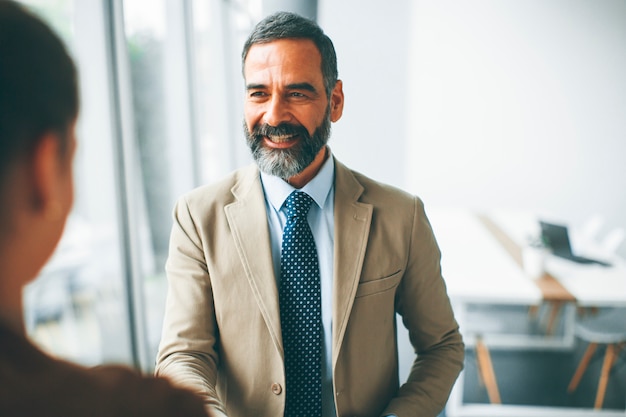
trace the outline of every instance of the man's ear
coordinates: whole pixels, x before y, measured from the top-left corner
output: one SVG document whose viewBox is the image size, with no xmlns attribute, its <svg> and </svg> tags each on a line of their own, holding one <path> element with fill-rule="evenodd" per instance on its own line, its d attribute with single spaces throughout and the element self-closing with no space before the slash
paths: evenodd
<svg viewBox="0 0 626 417">
<path fill-rule="evenodd" d="M 342 87 L 342 80 L 337 80 L 335 87 L 331 93 L 330 102 L 330 118 L 332 122 L 336 122 L 341 118 L 343 110 L 344 102 L 344 95 Z"/>
<path fill-rule="evenodd" d="M 58 136 L 53 133 L 47 133 L 37 142 L 32 155 L 31 175 L 32 181 L 32 195 L 33 209 L 41 212 L 47 217 L 52 219 L 61 215 L 59 180 L 59 176 L 61 172 L 60 161 L 60 145 Z"/>
</svg>

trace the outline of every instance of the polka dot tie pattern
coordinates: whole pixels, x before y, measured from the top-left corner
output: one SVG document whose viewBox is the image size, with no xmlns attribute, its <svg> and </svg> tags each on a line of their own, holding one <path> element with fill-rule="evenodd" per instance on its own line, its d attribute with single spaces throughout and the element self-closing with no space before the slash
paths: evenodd
<svg viewBox="0 0 626 417">
<path fill-rule="evenodd" d="M 287 223 L 284 228 L 281 258 L 280 310 L 285 362 L 286 382 L 286 396 L 285 417 L 321 417 L 322 400 L 321 395 L 321 286 L 317 253 L 314 240 L 307 219 L 308 212 L 313 201 L 307 193 L 295 191 L 286 199 L 287 211 Z"/>
</svg>

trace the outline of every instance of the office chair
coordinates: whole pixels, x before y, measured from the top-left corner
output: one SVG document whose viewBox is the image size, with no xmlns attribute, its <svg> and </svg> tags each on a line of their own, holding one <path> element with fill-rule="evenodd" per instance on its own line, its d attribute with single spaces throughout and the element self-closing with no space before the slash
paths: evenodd
<svg viewBox="0 0 626 417">
<path fill-rule="evenodd" d="M 584 341 L 588 342 L 588 346 L 572 378 L 568 387 L 568 392 L 573 393 L 576 389 L 598 345 L 602 345 L 606 347 L 594 405 L 595 410 L 602 408 L 610 374 L 611 369 L 618 358 L 620 350 L 626 343 L 626 309 L 622 308 L 615 308 L 606 312 L 602 312 L 592 316 L 586 316 L 579 319 L 575 326 L 575 335 Z"/>
</svg>

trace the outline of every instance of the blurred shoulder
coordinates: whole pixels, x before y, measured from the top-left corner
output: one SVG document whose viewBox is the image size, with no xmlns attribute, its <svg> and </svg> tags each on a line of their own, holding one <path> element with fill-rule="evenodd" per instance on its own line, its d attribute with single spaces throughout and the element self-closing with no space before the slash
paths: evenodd
<svg viewBox="0 0 626 417">
<path fill-rule="evenodd" d="M 0 416 L 27 416 L 44 415 L 48 417 L 109 416 L 157 416 L 206 417 L 202 400 L 190 391 L 175 387 L 166 379 L 143 375 L 128 366 L 101 366 L 89 368 L 52 357 L 42 351 L 23 336 L 0 326 L 0 333 L 3 342 L 0 347 Z"/>
<path fill-rule="evenodd" d="M 110 404 L 114 404 L 116 409 L 125 410 L 123 415 L 136 416 L 176 416 L 199 417 L 206 416 L 203 401 L 189 390 L 177 387 L 164 377 L 154 377 L 150 375 L 143 375 L 133 369 L 123 366 L 101 366 L 89 370 L 94 383 L 105 398 L 109 398 Z"/>
</svg>

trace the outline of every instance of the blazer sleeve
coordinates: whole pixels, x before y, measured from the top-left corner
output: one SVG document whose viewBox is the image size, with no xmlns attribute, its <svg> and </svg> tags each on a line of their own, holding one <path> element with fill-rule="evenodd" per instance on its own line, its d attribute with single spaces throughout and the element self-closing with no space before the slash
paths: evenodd
<svg viewBox="0 0 626 417">
<path fill-rule="evenodd" d="M 409 337 L 417 355 L 406 383 L 400 387 L 398 394 L 389 404 L 384 414 L 394 414 L 400 417 L 418 415 L 422 417 L 437 416 L 445 405 L 454 383 L 463 367 L 464 355 L 464 346 L 458 325 L 455 319 L 441 272 L 440 261 L 441 255 L 421 200 L 415 196 L 414 201 L 414 218 L 411 235 L 407 268 L 396 294 L 396 308 L 409 332 Z"/>
<path fill-rule="evenodd" d="M 168 289 L 161 341 L 156 364 L 156 375 L 167 377 L 174 383 L 191 389 L 203 398 L 209 415 L 225 415 L 224 407 L 218 399 L 216 391 L 217 370 L 219 357 L 216 347 L 216 341 L 218 337 L 212 288 L 201 240 L 199 226 L 195 222 L 184 197 L 177 202 L 173 214 L 173 225 L 170 239 L 169 254 L 166 266 Z"/>
</svg>

